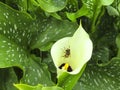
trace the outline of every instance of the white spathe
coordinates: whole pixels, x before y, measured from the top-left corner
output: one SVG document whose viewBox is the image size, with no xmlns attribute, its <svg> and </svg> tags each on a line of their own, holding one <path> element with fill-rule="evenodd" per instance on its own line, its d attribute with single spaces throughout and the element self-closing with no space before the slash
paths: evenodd
<svg viewBox="0 0 120 90">
<path fill-rule="evenodd" d="M 83 29 L 81 23 L 79 27 L 76 31 L 72 37 L 66 37 L 59 40 L 52 46 L 51 51 L 51 55 L 53 59 L 53 61 L 57 69 L 57 73 L 59 74 L 63 72 L 66 72 L 70 74 L 75 74 L 79 73 L 82 68 L 86 63 L 86 62 L 90 60 L 92 54 L 93 46 L 92 42 L 89 37 L 89 36 L 85 30 Z M 69 70 L 65 69 L 67 68 L 71 70 Z M 69 51 L 69 52 L 67 51 L 68 49 Z M 69 68 L 68 67 L 69 64 Z"/>
</svg>

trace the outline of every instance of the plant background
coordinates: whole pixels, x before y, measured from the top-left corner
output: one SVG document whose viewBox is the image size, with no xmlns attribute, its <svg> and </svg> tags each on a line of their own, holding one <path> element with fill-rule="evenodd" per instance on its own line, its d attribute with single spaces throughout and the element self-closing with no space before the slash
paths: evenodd
<svg viewBox="0 0 120 90">
<path fill-rule="evenodd" d="M 68 90 L 72 89 L 75 90 L 120 90 L 120 33 L 120 0 L 110 0 L 106 1 L 102 0 L 0 0 L 0 90 L 38 90 L 36 89 L 43 90 L 64 90 L 62 89 Z M 56 69 L 52 61 L 50 54 L 50 49 L 54 42 L 64 37 L 68 36 L 72 36 L 75 31 L 78 27 L 80 19 L 84 28 L 88 33 L 93 42 L 94 47 L 93 54 L 91 60 L 87 64 L 86 68 L 81 77 L 75 76 L 70 76 L 64 80 L 62 84 L 56 86 L 57 79 L 56 76 Z M 67 88 L 70 87 L 70 89 Z"/>
</svg>

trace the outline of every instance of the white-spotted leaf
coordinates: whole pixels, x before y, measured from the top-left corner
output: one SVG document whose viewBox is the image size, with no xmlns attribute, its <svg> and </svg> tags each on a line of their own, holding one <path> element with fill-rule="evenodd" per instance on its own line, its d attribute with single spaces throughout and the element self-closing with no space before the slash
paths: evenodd
<svg viewBox="0 0 120 90">
<path fill-rule="evenodd" d="M 27 83 L 25 84 L 35 85 L 39 83 L 40 83 L 46 86 L 46 85 L 50 85 L 53 84 L 50 78 L 49 73 L 47 69 L 46 65 L 41 64 L 37 64 L 41 62 L 37 62 L 35 61 L 31 58 L 30 53 L 30 44 L 32 40 L 34 40 L 35 35 L 35 31 L 37 34 L 38 30 L 38 23 L 40 24 L 38 21 L 31 18 L 30 15 L 14 10 L 8 6 L 2 3 L 0 3 L 0 39 L 0 68 L 16 67 L 22 70 L 23 72 L 23 73 L 20 79 L 21 83 Z M 0 87 L 2 87 L 1 85 L 5 84 L 9 79 L 8 77 L 4 83 L 0 85 Z M 8 86 L 4 86 L 5 88 Z M 22 81 L 21 79 L 22 77 Z"/>
<path fill-rule="evenodd" d="M 95 63 L 91 62 L 89 62 L 87 67 L 86 68 L 85 72 L 84 72 L 79 81 L 74 88 L 74 90 L 81 90 L 79 89 L 84 90 L 118 90 L 120 89 L 119 85 L 120 87 L 120 70 L 119 72 L 120 68 L 120 58 L 116 58 L 118 57 L 114 58 L 113 58 L 109 64 L 110 65 L 108 65 L 104 67 L 97 66 Z"/>
</svg>

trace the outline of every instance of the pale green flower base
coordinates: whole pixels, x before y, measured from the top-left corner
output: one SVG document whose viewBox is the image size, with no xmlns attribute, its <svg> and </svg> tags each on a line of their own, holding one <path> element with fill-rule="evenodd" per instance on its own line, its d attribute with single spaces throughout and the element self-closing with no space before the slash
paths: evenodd
<svg viewBox="0 0 120 90">
<path fill-rule="evenodd" d="M 57 86 L 64 88 L 64 90 L 72 90 L 72 89 L 77 82 L 79 78 L 80 78 L 86 67 L 86 64 L 85 64 L 79 73 L 75 75 L 70 74 L 66 72 L 64 72 L 58 77 L 58 81 Z"/>
</svg>

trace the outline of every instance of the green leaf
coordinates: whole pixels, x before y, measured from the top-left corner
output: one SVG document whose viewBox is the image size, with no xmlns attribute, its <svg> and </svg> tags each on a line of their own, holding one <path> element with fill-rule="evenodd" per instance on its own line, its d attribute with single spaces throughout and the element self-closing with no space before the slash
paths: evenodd
<svg viewBox="0 0 120 90">
<path fill-rule="evenodd" d="M 22 83 L 25 83 L 31 85 L 37 85 L 39 83 L 45 86 L 50 86 L 55 84 L 51 81 L 50 72 L 49 74 L 48 69 L 46 65 L 41 63 L 39 65 L 38 63 L 40 62 L 36 62 L 30 59 L 29 58 L 29 63 L 26 64 L 25 69 L 24 75 L 22 79 L 21 80 Z"/>
<path fill-rule="evenodd" d="M 21 82 L 22 83 L 26 83 L 31 85 L 35 85 L 39 83 L 40 83 L 46 86 L 49 85 L 53 85 L 53 82 L 51 81 L 49 73 L 47 68 L 46 65 L 40 63 L 40 62 L 41 61 L 37 62 L 30 56 L 29 45 L 34 38 L 34 33 L 37 33 L 38 29 L 36 29 L 38 26 L 38 22 L 37 20 L 33 20 L 28 14 L 19 12 L 14 10 L 8 6 L 2 3 L 0 3 L 0 39 L 0 68 L 14 67 L 13 66 L 20 68 L 23 72 L 23 76 Z"/>
<path fill-rule="evenodd" d="M 1 57 L 0 62 L 0 68 L 4 68 L 13 66 L 17 66 L 22 69 L 23 69 L 25 64 L 27 61 L 26 62 L 27 59 L 26 52 L 18 45 L 10 40 L 4 36 L 0 34 L 0 46 L 1 44 L 0 49 L 0 59 Z"/>
<path fill-rule="evenodd" d="M 74 33 L 78 26 L 76 23 L 74 23 L 64 20 L 62 21 L 51 18 L 49 18 L 45 20 L 44 21 L 41 25 L 42 26 L 38 28 L 42 28 L 40 29 L 43 30 L 41 34 L 40 32 L 40 36 L 39 34 L 36 40 L 38 40 L 32 44 L 31 47 L 34 48 L 40 48 L 40 50 L 42 50 L 46 47 L 49 47 L 49 44 L 50 46 L 52 42 L 57 40 L 66 36 L 70 36 Z M 49 49 L 51 48 L 47 48 Z"/>
<path fill-rule="evenodd" d="M 82 0 L 83 6 L 81 7 L 86 7 L 88 12 L 86 15 L 87 17 L 92 18 L 95 13 L 96 10 L 100 3 L 99 4 L 99 0 Z"/>
<path fill-rule="evenodd" d="M 77 20 L 75 19 L 83 16 L 86 16 L 90 15 L 89 12 L 88 8 L 84 5 L 75 13 L 70 13 L 66 12 L 67 18 L 74 22 Z"/>
<path fill-rule="evenodd" d="M 83 75 L 82 76 L 79 81 L 74 88 L 74 90 L 118 90 L 120 89 L 119 85 L 120 87 L 120 72 L 119 74 L 120 66 L 120 58 L 113 58 L 109 64 L 110 65 L 108 65 L 104 67 L 100 67 L 95 64 L 96 63 L 90 62 L 89 62 L 88 66 L 87 66 L 85 71 Z"/>
<path fill-rule="evenodd" d="M 14 86 L 18 88 L 20 90 L 64 90 L 61 88 L 56 86 L 48 87 L 43 87 L 43 86 L 39 84 L 36 86 L 32 86 L 24 84 L 14 84 Z"/>
<path fill-rule="evenodd" d="M 31 14 L 35 13 L 36 9 L 39 7 L 38 2 L 37 4 L 36 0 L 28 0 L 27 3 L 27 9 Z M 37 11 L 40 12 L 42 11 Z"/>
<path fill-rule="evenodd" d="M 61 88 L 56 86 L 51 86 L 53 87 L 43 87 L 42 90 L 65 90 Z"/>
<path fill-rule="evenodd" d="M 6 3 L 7 4 L 15 9 L 19 9 L 21 11 L 27 11 L 27 0 L 22 0 L 24 1 L 20 0 L 7 0 L 5 1 Z M 18 8 L 13 7 L 16 5 Z"/>
<path fill-rule="evenodd" d="M 12 41 L 13 41 L 17 44 L 18 44 L 23 48 L 25 48 L 25 46 L 29 45 L 31 41 L 31 37 L 32 33 L 30 32 L 33 32 L 35 29 L 35 27 L 33 27 L 33 19 L 30 17 L 31 16 L 25 13 L 17 12 L 19 11 L 14 10 L 6 5 L 1 3 L 0 4 L 0 14 L 1 12 L 0 17 L 0 34 L 2 34 L 6 37 Z"/>
<path fill-rule="evenodd" d="M 66 5 L 67 4 L 67 0 L 37 0 L 38 3 L 43 10 L 47 12 L 56 12 L 62 10 Z"/>
<path fill-rule="evenodd" d="M 113 3 L 115 1 L 113 0 L 101 0 L 99 1 L 103 4 L 101 5 L 109 5 Z"/>
<path fill-rule="evenodd" d="M 98 3 L 99 4 L 98 2 L 100 1 L 95 2 L 97 1 L 95 0 L 82 0 L 82 4 L 83 4 L 81 8 L 74 13 L 69 13 L 67 12 L 66 14 L 68 18 L 69 19 L 74 22 L 75 22 L 77 18 L 84 16 L 86 16 L 90 18 L 92 18 L 98 6 L 99 7 Z"/>
<path fill-rule="evenodd" d="M 76 0 L 67 0 L 67 4 L 65 8 L 64 9 L 65 11 L 73 13 L 71 12 L 74 12 L 78 10 L 78 2 L 80 1 Z"/>
<path fill-rule="evenodd" d="M 43 46 L 43 44 L 40 48 L 41 51 L 46 51 L 50 49 L 53 44 L 53 42 L 50 42 L 48 43 Z"/>
<path fill-rule="evenodd" d="M 48 67 L 49 71 L 55 74 L 56 72 L 56 68 L 51 57 L 50 53 L 48 52 L 47 56 L 45 57 L 44 58 L 42 62 L 48 65 Z M 52 77 L 55 79 L 57 78 Z M 44 55 L 44 52 L 43 53 Z M 47 52 L 46 51 L 46 53 L 47 53 Z"/>
<path fill-rule="evenodd" d="M 14 86 L 18 88 L 20 90 L 42 90 L 42 85 L 38 84 L 37 86 L 32 86 L 24 84 L 14 84 Z"/>
<path fill-rule="evenodd" d="M 13 85 L 14 83 L 18 83 L 17 77 L 13 69 L 14 68 L 2 68 L 4 69 L 0 69 L 0 89 L 3 90 L 11 90 L 9 89 L 13 90 L 17 90 Z"/>
<path fill-rule="evenodd" d="M 96 62 L 100 65 L 104 65 L 108 64 L 110 57 L 110 49 L 109 51 L 108 47 L 104 47 L 106 46 L 102 47 L 95 51 L 93 55 L 94 60 L 96 60 Z"/>
<path fill-rule="evenodd" d="M 119 2 L 118 7 L 119 13 L 120 11 L 120 4 Z"/>
<path fill-rule="evenodd" d="M 119 33 L 116 39 L 116 43 L 118 48 L 118 52 L 117 57 L 120 57 L 120 35 Z"/>
<path fill-rule="evenodd" d="M 108 6 L 106 7 L 109 15 L 112 16 L 119 16 L 119 12 L 118 12 L 116 8 L 115 10 L 115 8 L 111 6 Z"/>
<path fill-rule="evenodd" d="M 62 20 L 61 16 L 59 14 L 55 13 L 49 13 L 50 15 L 59 20 Z"/>
<path fill-rule="evenodd" d="M 77 74 L 75 75 L 71 75 L 65 72 L 64 74 L 63 72 L 61 76 L 59 76 L 57 86 L 59 86 L 63 88 L 65 89 L 63 90 L 72 90 L 72 89 L 77 82 L 78 80 L 81 76 L 86 66 L 85 64 L 81 71 Z"/>
</svg>

